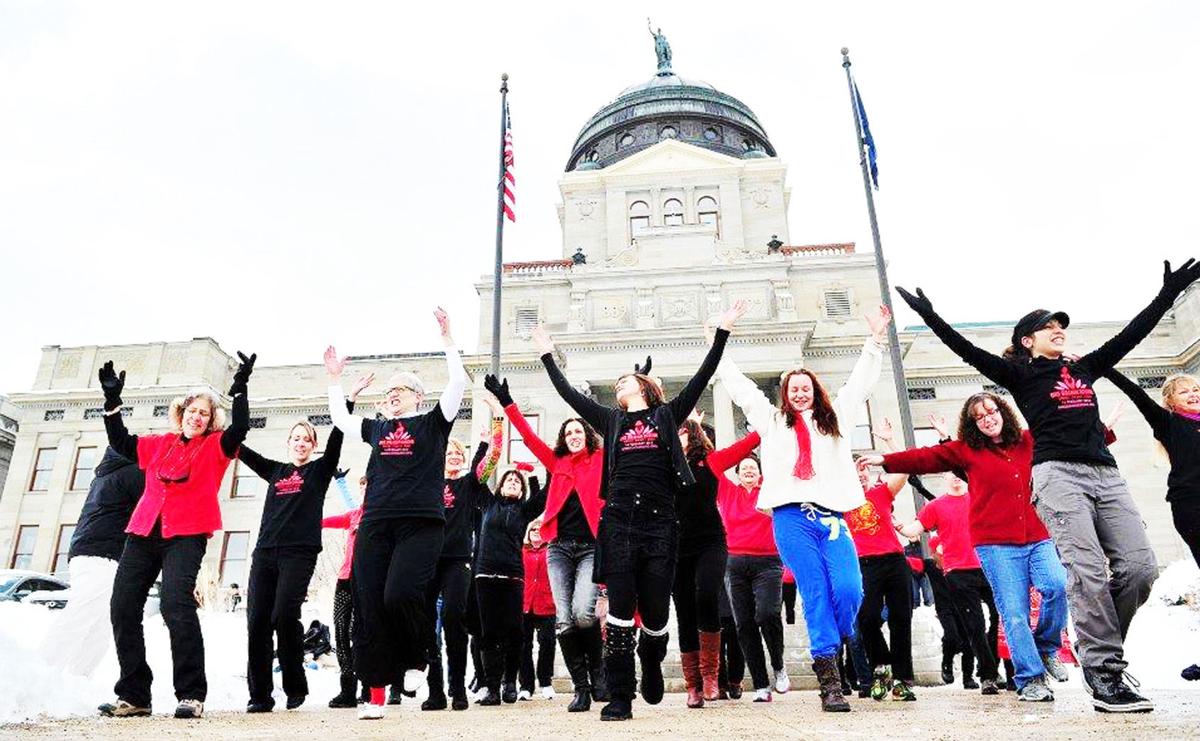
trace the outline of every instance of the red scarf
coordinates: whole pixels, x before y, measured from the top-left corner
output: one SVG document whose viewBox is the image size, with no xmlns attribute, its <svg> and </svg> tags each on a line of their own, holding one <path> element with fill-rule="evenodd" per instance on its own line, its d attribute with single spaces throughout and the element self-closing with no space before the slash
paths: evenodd
<svg viewBox="0 0 1200 741">
<path fill-rule="evenodd" d="M 814 475 L 811 456 L 811 438 L 806 422 L 801 414 L 795 414 L 794 419 L 794 427 L 799 452 L 793 470 L 793 476 L 802 480 L 812 479 Z"/>
</svg>

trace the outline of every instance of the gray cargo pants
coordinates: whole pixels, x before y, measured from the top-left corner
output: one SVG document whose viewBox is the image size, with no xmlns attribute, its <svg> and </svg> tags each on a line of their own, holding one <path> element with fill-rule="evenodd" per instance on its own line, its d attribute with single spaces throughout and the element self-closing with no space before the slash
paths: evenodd
<svg viewBox="0 0 1200 741">
<path fill-rule="evenodd" d="M 1123 642 L 1136 611 L 1148 597 L 1159 570 L 1145 531 L 1145 527 L 1125 482 L 1116 467 L 1065 461 L 1046 461 L 1033 466 L 1033 504 L 1051 534 L 1068 574 L 1067 595 L 1078 638 L 1078 652 L 1083 668 L 1120 673 L 1128 666 L 1123 657 Z"/>
</svg>

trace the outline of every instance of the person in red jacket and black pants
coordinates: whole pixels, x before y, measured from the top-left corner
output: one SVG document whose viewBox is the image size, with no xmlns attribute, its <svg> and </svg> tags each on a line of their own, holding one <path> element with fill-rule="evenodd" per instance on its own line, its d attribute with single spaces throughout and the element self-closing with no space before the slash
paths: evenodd
<svg viewBox="0 0 1200 741">
<path fill-rule="evenodd" d="M 533 657 L 533 643 L 536 634 L 538 649 L 536 667 L 536 677 L 542 696 L 550 700 L 555 696 L 552 684 L 555 655 L 555 621 L 556 609 L 547 567 L 547 545 L 540 537 L 540 520 L 534 520 L 527 529 L 523 551 L 524 579 L 523 624 L 519 679 L 521 688 L 517 699 L 524 700 L 531 699 L 534 691 L 535 667 Z"/>
<path fill-rule="evenodd" d="M 178 718 L 201 718 L 207 689 L 204 661 L 204 645 L 194 594 L 196 579 L 211 534 L 222 528 L 218 494 L 226 469 L 237 453 L 249 429 L 247 385 L 256 357 L 238 353 L 241 362 L 228 393 L 233 398 L 233 419 L 229 429 L 223 429 L 223 414 L 212 391 L 196 390 L 170 404 L 172 432 L 159 435 L 130 435 L 121 416 L 125 372 L 116 373 L 110 360 L 98 371 L 105 400 L 104 422 L 111 449 L 138 464 L 145 472 L 145 488 L 126 529 L 128 537 L 117 568 L 111 602 L 111 619 L 121 672 L 115 687 L 116 701 L 99 706 L 102 715 L 119 717 L 148 716 L 151 712 L 151 671 L 146 659 L 142 618 L 148 593 L 161 572 L 160 602 L 164 621 L 170 634 Z"/>
</svg>

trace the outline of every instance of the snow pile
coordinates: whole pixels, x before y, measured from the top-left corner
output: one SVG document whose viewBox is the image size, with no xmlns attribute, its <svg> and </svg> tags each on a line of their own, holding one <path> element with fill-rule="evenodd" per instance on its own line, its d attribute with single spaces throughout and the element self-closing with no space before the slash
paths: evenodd
<svg viewBox="0 0 1200 741">
<path fill-rule="evenodd" d="M 1182 679 L 1180 673 L 1187 665 L 1200 664 L 1200 569 L 1194 561 L 1188 559 L 1173 563 L 1160 575 L 1149 598 L 1136 615 L 1125 644 L 1125 654 L 1129 664 L 1129 672 L 1139 680 L 1144 688 L 1196 688 L 1196 683 Z"/>
</svg>

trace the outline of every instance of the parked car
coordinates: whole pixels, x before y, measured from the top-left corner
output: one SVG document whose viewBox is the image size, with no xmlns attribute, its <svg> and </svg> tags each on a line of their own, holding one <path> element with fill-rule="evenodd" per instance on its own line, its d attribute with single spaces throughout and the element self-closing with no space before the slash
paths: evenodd
<svg viewBox="0 0 1200 741">
<path fill-rule="evenodd" d="M 54 608 L 60 608 L 66 605 L 66 591 L 70 587 L 66 581 L 51 575 L 25 570 L 8 569 L 0 571 L 0 601 L 32 602 Z"/>
</svg>

